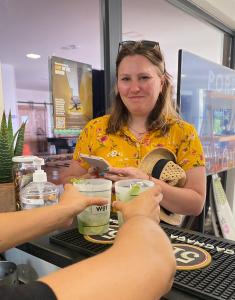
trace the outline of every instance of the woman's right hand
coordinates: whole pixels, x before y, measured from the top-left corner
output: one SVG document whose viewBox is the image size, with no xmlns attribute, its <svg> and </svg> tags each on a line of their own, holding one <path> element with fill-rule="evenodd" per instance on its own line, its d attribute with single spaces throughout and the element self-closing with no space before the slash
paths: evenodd
<svg viewBox="0 0 235 300">
<path fill-rule="evenodd" d="M 88 179 L 99 178 L 99 173 L 97 169 L 93 167 L 92 167 L 88 169 L 87 173 L 86 173 L 79 177 L 79 178 Z"/>
<path fill-rule="evenodd" d="M 149 175 L 148 175 L 141 170 L 137 168 L 133 167 L 128 167 L 120 168 L 110 167 L 109 169 L 104 175 L 105 178 L 111 180 L 115 182 L 120 180 L 133 179 L 135 178 L 140 179 L 147 180 L 149 179 Z"/>
</svg>

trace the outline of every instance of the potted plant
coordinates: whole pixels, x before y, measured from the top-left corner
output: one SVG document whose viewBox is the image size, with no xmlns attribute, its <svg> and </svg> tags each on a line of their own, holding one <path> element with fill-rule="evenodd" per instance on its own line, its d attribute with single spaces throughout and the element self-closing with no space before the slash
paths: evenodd
<svg viewBox="0 0 235 300">
<path fill-rule="evenodd" d="M 12 168 L 13 166 L 12 157 L 22 155 L 24 141 L 24 137 L 25 127 L 26 123 L 24 121 L 19 128 L 14 134 L 13 130 L 12 121 L 12 116 L 10 111 L 7 120 L 5 112 L 3 112 L 0 128 L 0 211 L 11 211 L 16 209 L 13 178 L 12 175 Z"/>
</svg>

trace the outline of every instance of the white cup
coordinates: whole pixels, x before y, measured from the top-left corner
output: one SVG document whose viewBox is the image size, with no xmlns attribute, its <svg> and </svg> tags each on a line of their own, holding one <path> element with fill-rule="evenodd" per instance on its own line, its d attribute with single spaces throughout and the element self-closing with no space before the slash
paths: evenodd
<svg viewBox="0 0 235 300">
<path fill-rule="evenodd" d="M 108 204 L 100 206 L 94 205 L 87 207 L 84 211 L 77 215 L 78 225 L 78 229 L 81 234 L 90 235 L 101 235 L 108 231 L 109 227 L 110 212 L 111 198 L 112 185 L 112 181 L 104 179 L 100 179 L 82 179 L 74 184 L 82 194 L 91 197 L 100 197 L 104 198 L 108 200 Z"/>
<path fill-rule="evenodd" d="M 154 186 L 154 182 L 152 181 L 140 179 L 131 179 L 129 180 L 121 180 L 116 182 L 115 184 L 115 188 L 116 200 L 119 200 L 124 202 L 128 202 L 131 200 L 136 196 L 137 196 L 142 192 Z M 120 227 L 123 223 L 123 217 L 121 213 L 122 212 L 118 212 L 118 218 L 119 225 Z"/>
</svg>

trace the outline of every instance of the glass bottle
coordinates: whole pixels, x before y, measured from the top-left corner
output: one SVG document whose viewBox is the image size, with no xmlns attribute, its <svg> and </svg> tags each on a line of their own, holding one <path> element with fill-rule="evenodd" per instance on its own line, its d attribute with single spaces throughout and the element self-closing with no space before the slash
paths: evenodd
<svg viewBox="0 0 235 300">
<path fill-rule="evenodd" d="M 13 164 L 12 172 L 13 174 L 13 181 L 15 186 L 15 190 L 16 204 L 17 210 L 20 210 L 20 203 L 19 194 L 21 189 L 25 187 L 28 183 L 32 182 L 33 178 L 33 173 L 36 169 L 35 164 L 34 166 L 33 162 L 36 157 L 37 156 L 16 156 L 12 158 Z"/>
<path fill-rule="evenodd" d="M 21 208 L 24 210 L 50 205 L 52 205 L 58 203 L 58 196 L 59 192 L 57 187 L 54 183 L 47 182 L 47 175 L 45 171 L 41 169 L 41 165 L 45 163 L 44 162 L 43 159 L 37 158 L 37 159 L 33 161 L 36 166 L 37 170 L 33 173 L 33 182 L 30 183 L 26 186 L 20 191 L 20 196 Z"/>
</svg>

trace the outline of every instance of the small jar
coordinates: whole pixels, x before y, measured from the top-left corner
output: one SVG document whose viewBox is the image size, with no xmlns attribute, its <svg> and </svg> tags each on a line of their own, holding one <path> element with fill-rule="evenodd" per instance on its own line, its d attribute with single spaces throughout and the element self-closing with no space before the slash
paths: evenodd
<svg viewBox="0 0 235 300">
<path fill-rule="evenodd" d="M 19 196 L 20 190 L 33 180 L 33 173 L 36 169 L 36 168 L 33 163 L 33 162 L 36 157 L 37 156 L 16 156 L 12 158 L 13 164 L 13 170 L 12 168 L 13 175 L 13 179 L 15 187 L 15 191 L 16 203 L 17 210 L 21 209 Z"/>
</svg>

